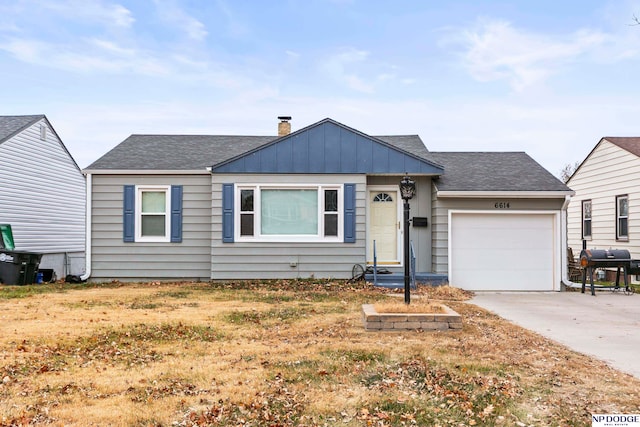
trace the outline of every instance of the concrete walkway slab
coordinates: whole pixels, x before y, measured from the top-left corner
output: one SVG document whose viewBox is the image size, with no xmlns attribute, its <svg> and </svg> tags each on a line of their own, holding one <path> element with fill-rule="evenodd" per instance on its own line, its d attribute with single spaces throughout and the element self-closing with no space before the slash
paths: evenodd
<svg viewBox="0 0 640 427">
<path fill-rule="evenodd" d="M 567 346 L 578 352 L 589 355 L 604 361 L 614 368 L 640 378 L 640 306 L 640 294 L 626 295 L 622 292 L 607 291 L 597 291 L 596 296 L 576 292 L 478 292 L 470 302 L 488 310 L 514 323 Z"/>
</svg>

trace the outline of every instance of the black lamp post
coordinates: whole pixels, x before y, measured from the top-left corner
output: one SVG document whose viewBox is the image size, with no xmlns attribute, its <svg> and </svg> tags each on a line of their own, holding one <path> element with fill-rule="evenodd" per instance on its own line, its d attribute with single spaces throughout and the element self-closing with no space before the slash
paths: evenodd
<svg viewBox="0 0 640 427">
<path fill-rule="evenodd" d="M 404 202 L 404 296 L 405 304 L 410 304 L 410 267 L 409 228 L 410 224 L 409 213 L 410 209 L 409 200 L 413 198 L 416 192 L 416 186 L 414 181 L 405 174 L 399 185 L 401 197 Z"/>
</svg>

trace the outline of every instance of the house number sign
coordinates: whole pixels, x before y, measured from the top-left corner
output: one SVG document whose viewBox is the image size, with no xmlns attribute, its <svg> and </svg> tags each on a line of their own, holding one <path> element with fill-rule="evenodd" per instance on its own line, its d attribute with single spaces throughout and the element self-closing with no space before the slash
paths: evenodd
<svg viewBox="0 0 640 427">
<path fill-rule="evenodd" d="M 494 207 L 496 209 L 509 209 L 510 207 L 510 202 L 495 202 Z"/>
</svg>

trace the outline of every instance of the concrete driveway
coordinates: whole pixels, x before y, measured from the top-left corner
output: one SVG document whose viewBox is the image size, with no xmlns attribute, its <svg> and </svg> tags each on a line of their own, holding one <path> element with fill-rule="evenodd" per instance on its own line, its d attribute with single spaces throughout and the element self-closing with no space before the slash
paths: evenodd
<svg viewBox="0 0 640 427">
<path fill-rule="evenodd" d="M 597 291 L 595 296 L 578 292 L 478 292 L 470 302 L 493 312 L 503 318 L 569 347 L 578 352 L 589 355 L 604 361 L 614 368 L 640 378 L 640 298 L 640 294 L 625 295 L 623 292 Z"/>
</svg>

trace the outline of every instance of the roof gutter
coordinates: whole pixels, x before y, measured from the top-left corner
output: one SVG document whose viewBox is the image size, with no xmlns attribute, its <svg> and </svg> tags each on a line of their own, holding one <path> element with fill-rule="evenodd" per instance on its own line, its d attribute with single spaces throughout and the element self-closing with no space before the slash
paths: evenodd
<svg viewBox="0 0 640 427">
<path fill-rule="evenodd" d="M 91 169 L 89 170 L 85 169 L 81 172 L 87 175 L 91 174 L 100 175 L 188 175 L 207 174 L 211 173 L 205 169 L 185 170 L 138 170 L 116 169 Z"/>
<path fill-rule="evenodd" d="M 91 248 L 92 237 L 91 232 L 92 228 L 91 224 L 92 208 L 92 199 L 91 195 L 92 191 L 92 174 L 88 172 L 84 171 L 86 174 L 86 195 L 85 236 L 85 272 L 80 277 L 82 281 L 86 281 L 91 275 L 92 247 Z"/>
<path fill-rule="evenodd" d="M 561 211 L 561 241 L 563 244 L 561 248 L 562 259 L 561 266 L 561 284 L 566 287 L 573 288 L 578 288 L 582 285 L 570 281 L 568 276 L 567 249 L 568 236 L 567 223 L 567 210 L 571 197 L 569 196 L 565 196 L 565 201 L 562 206 Z"/>
<path fill-rule="evenodd" d="M 493 197 L 512 198 L 568 198 L 576 193 L 573 191 L 437 191 L 437 198 L 457 198 L 461 197 L 468 198 L 489 198 Z"/>
</svg>

